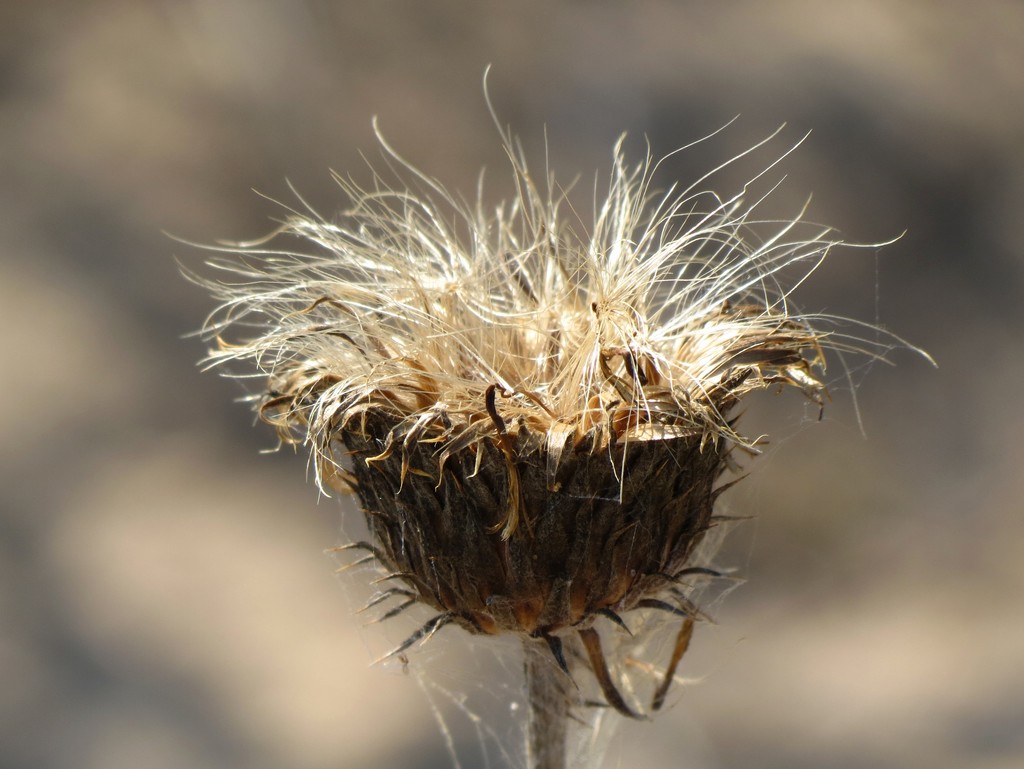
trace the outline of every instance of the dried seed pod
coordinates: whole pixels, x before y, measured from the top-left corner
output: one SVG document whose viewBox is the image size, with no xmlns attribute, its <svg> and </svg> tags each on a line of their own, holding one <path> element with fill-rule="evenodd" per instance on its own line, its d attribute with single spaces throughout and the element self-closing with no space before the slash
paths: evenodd
<svg viewBox="0 0 1024 769">
<path fill-rule="evenodd" d="M 741 195 L 728 199 L 694 189 L 652 194 L 650 159 L 631 170 L 616 145 L 610 188 L 589 235 L 579 235 L 560 214 L 560 194 L 541 192 L 506 136 L 518 193 L 512 203 L 486 214 L 482 202 L 469 208 L 383 146 L 421 192 L 378 184 L 369 190 L 339 178 L 352 206 L 338 222 L 296 214 L 281 229 L 304 244 L 296 251 L 252 244 L 233 249 L 235 257 L 212 263 L 233 279 L 203 282 L 224 302 L 205 327 L 221 343 L 211 362 L 254 361 L 268 383 L 256 400 L 262 418 L 276 427 L 282 439 L 310 446 L 320 486 L 355 490 L 374 541 L 358 544 L 379 561 L 399 603 L 387 615 L 403 611 L 415 599 L 437 613 L 393 653 L 398 654 L 452 622 L 478 635 L 513 633 L 543 644 L 564 672 L 585 658 L 608 703 L 627 716 L 639 715 L 618 691 L 594 622 L 603 616 L 625 631 L 634 609 L 679 614 L 682 627 L 667 672 L 654 693 L 652 709 L 658 709 L 700 614 L 678 582 L 715 576 L 706 563 L 694 563 L 694 551 L 715 522 L 714 505 L 734 447 L 752 448 L 734 427 L 734 409 L 746 393 L 773 385 L 794 387 L 821 406 L 824 348 L 864 351 L 848 337 L 826 333 L 829 318 L 797 314 L 783 278 L 800 282 L 837 243 L 826 229 L 807 232 L 798 218 L 761 233 Z M 564 654 L 567 639 L 577 655 Z"/>
</svg>

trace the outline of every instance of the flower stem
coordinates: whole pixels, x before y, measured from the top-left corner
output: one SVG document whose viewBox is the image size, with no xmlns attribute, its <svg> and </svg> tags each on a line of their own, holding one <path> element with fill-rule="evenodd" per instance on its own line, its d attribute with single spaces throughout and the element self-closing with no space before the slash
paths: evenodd
<svg viewBox="0 0 1024 769">
<path fill-rule="evenodd" d="M 528 701 L 527 746 L 527 769 L 565 769 L 571 680 L 556 664 L 551 649 L 545 640 L 528 638 L 523 641 L 525 664 L 526 689 Z"/>
</svg>

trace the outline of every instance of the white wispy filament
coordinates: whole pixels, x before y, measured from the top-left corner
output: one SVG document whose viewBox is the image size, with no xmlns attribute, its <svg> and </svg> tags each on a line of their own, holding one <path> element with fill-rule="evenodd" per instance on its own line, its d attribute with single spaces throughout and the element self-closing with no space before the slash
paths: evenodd
<svg viewBox="0 0 1024 769">
<path fill-rule="evenodd" d="M 211 262 L 230 278 L 204 282 L 223 302 L 204 329 L 221 342 L 210 363 L 251 360 L 271 380 L 267 398 L 283 437 L 307 442 L 316 450 L 318 481 L 332 474 L 331 425 L 342 415 L 370 401 L 387 400 L 414 424 L 444 412 L 454 424 L 449 439 L 456 440 L 484 411 L 485 390 L 496 384 L 506 413 L 519 416 L 533 428 L 560 436 L 600 429 L 612 402 L 626 403 L 630 413 L 618 421 L 636 431 L 641 425 L 665 425 L 742 443 L 718 405 L 725 386 L 733 396 L 775 383 L 793 385 L 820 403 L 825 349 L 866 351 L 879 358 L 886 348 L 834 333 L 832 318 L 800 314 L 789 301 L 791 292 L 840 242 L 828 228 L 811 227 L 798 217 L 781 223 L 756 221 L 757 200 L 747 201 L 743 192 L 725 199 L 695 186 L 656 193 L 650 185 L 657 166 L 650 158 L 631 168 L 616 144 L 610 185 L 589 233 L 563 211 L 566 197 L 550 175 L 539 187 L 511 140 L 505 140 L 517 181 L 513 201 L 487 211 L 482 199 L 468 205 L 401 159 L 381 140 L 388 153 L 405 171 L 411 187 L 394 189 L 377 178 L 370 189 L 336 178 L 351 204 L 337 222 L 309 213 L 292 215 L 274 235 L 296 236 L 308 246 L 294 251 L 267 248 L 269 240 L 232 247 L 233 258 Z"/>
</svg>

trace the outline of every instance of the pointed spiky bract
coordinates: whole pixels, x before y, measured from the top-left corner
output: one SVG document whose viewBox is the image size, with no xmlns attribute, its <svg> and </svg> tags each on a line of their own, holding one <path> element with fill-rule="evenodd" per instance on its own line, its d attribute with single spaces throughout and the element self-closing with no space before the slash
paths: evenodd
<svg viewBox="0 0 1024 769">
<path fill-rule="evenodd" d="M 506 141 L 515 177 L 515 197 L 494 210 L 464 203 L 385 147 L 404 182 L 363 187 L 339 178 L 350 205 L 337 221 L 297 213 L 275 234 L 298 239 L 298 248 L 270 248 L 269 241 L 232 248 L 233 257 L 214 263 L 229 279 L 205 283 L 224 302 L 205 327 L 221 343 L 210 359 L 215 364 L 247 361 L 267 383 L 258 398 L 259 413 L 287 441 L 309 444 L 321 488 L 347 486 L 360 497 L 381 563 L 411 594 L 440 612 L 429 632 L 452 621 L 478 633 L 514 632 L 550 640 L 552 650 L 562 648 L 557 634 L 577 630 L 594 660 L 593 620 L 644 607 L 677 608 L 682 615 L 696 613 L 677 585 L 682 575 L 700 574 L 691 562 L 694 549 L 714 522 L 713 507 L 732 447 L 749 445 L 733 426 L 733 408 L 746 393 L 774 384 L 794 386 L 820 405 L 823 348 L 841 346 L 789 303 L 789 290 L 811 272 L 838 241 L 800 221 L 760 222 L 742 194 L 726 199 L 692 188 L 656 193 L 650 184 L 657 163 L 628 166 L 618 143 L 608 189 L 589 228 L 566 214 L 565 196 L 550 176 L 539 186 L 511 141 Z M 594 669 L 610 702 L 621 702 L 606 671 Z"/>
</svg>

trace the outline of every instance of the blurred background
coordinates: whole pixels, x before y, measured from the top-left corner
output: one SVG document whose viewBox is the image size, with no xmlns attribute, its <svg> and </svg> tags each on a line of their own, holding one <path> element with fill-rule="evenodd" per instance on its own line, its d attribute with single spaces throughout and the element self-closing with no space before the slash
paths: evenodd
<svg viewBox="0 0 1024 769">
<path fill-rule="evenodd" d="M 748 579 L 713 611 L 717 624 L 701 626 L 671 708 L 652 723 L 627 724 L 607 747 L 604 766 L 997 769 L 1024 766 L 1024 410 L 1015 389 L 1023 379 L 1024 213 L 1024 3 L 980 2 L 554 2 L 254 0 L 6 0 L 0 7 L 0 308 L 3 317 L 0 439 L 0 765 L 3 769 L 447 767 L 452 759 L 416 677 L 370 665 L 386 629 L 363 629 L 350 586 L 323 550 L 345 540 L 359 516 L 335 500 L 317 498 L 301 455 L 258 453 L 275 444 L 242 404 L 240 384 L 197 369 L 205 344 L 190 336 L 213 306 L 201 290 L 181 279 L 175 259 L 195 269 L 205 254 L 174 239 L 205 243 L 265 235 L 297 191 L 325 215 L 343 204 L 328 169 L 369 181 L 365 156 L 380 160 L 370 118 L 406 158 L 470 196 L 485 165 L 489 202 L 510 195 L 510 178 L 481 90 L 485 65 L 497 114 L 521 137 L 528 157 L 579 183 L 581 206 L 588 205 L 594 172 L 606 172 L 616 136 L 627 130 L 631 157 L 662 155 L 740 117 L 717 139 L 672 159 L 661 180 L 689 182 L 785 123 L 775 154 L 812 132 L 779 172 L 789 174 L 773 205 L 791 215 L 814 193 L 809 216 L 862 243 L 904 237 L 883 249 L 837 252 L 800 291 L 801 306 L 876 321 L 932 353 L 939 369 L 909 351 L 894 354 L 895 367 L 852 361 L 861 425 L 841 365 L 830 368 L 833 397 L 823 421 L 794 394 L 758 397 L 744 419 L 747 433 L 769 432 L 774 440 L 726 502 L 731 512 L 755 517 L 736 530 L 718 562 Z M 467 768 L 477 765 L 473 720 L 455 714 L 448 735 Z M 727 171 L 714 184 L 729 194 L 747 177 Z M 439 659 L 440 678 L 461 665 Z"/>
</svg>

